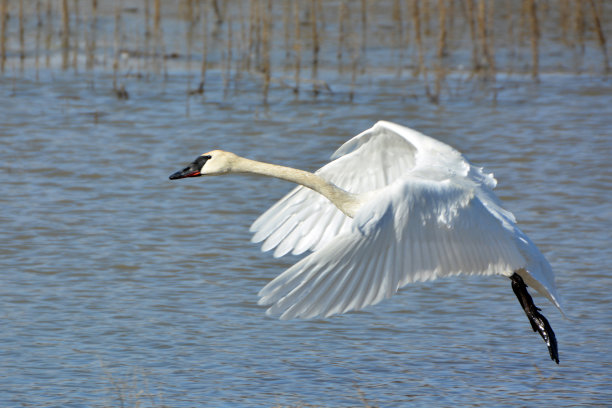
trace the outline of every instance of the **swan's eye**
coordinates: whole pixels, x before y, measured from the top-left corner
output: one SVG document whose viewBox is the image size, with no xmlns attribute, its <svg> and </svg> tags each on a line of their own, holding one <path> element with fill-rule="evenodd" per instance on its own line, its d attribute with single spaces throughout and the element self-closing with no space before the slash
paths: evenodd
<svg viewBox="0 0 612 408">
<path fill-rule="evenodd" d="M 203 155 L 205 156 L 200 156 L 194 161 L 194 165 L 196 166 L 198 170 L 202 168 L 206 162 L 207 160 L 211 159 L 211 156 L 209 155 Z"/>
</svg>

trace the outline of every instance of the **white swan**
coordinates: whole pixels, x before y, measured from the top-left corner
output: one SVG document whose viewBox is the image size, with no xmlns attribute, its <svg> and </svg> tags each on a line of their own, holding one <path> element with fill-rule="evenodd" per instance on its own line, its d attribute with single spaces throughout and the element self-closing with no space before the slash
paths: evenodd
<svg viewBox="0 0 612 408">
<path fill-rule="evenodd" d="M 268 313 L 285 318 L 326 316 L 364 308 L 391 296 L 407 283 L 458 274 L 504 275 L 511 278 L 513 289 L 532 325 L 546 341 L 552 359 L 558 363 L 556 339 L 548 321 L 539 313 L 526 289 L 527 284 L 546 297 L 562 311 L 550 265 L 529 238 L 516 226 L 514 216 L 502 207 L 493 192 L 496 182 L 493 176 L 471 165 L 458 151 L 443 143 L 400 125 L 382 121 L 342 145 L 332 156 L 332 161 L 314 173 L 245 159 L 232 153 L 216 150 L 201 155 L 186 168 L 171 175 L 169 179 L 233 173 L 251 173 L 283 179 L 300 185 L 260 216 L 251 227 L 254 242 L 263 242 L 262 251 L 274 249 L 274 256 L 312 252 L 273 280 L 260 291 L 260 305 L 270 305 Z"/>
</svg>

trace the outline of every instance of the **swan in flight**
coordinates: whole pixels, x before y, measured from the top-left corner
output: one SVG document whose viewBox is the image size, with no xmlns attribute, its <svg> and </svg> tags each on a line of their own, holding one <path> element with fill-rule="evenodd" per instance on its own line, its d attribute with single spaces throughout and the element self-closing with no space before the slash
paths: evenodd
<svg viewBox="0 0 612 408">
<path fill-rule="evenodd" d="M 408 128 L 393 123 L 381 121 L 345 143 L 332 155 L 332 161 L 313 173 L 247 159 L 226 151 L 216 150 L 203 154 L 185 168 L 171 175 L 170 179 L 238 173 L 252 173 L 286 180 L 299 185 L 259 217 L 251 227 L 254 242 L 263 242 L 262 251 L 274 250 L 274 256 L 312 252 L 266 285 L 259 293 L 261 305 L 270 305 L 267 313 L 285 319 L 323 317 L 361 309 L 390 297 L 408 283 L 459 274 L 500 275 L 510 278 L 512 288 L 529 320 L 534 331 L 538 331 L 546 343 L 552 360 L 559 362 L 556 338 L 547 320 L 539 311 L 527 290 L 529 285 L 562 310 L 551 267 L 532 241 L 518 228 L 513 214 L 502 207 L 493 190 L 496 185 L 494 177 L 471 165 L 463 155 L 448 145 Z"/>
</svg>

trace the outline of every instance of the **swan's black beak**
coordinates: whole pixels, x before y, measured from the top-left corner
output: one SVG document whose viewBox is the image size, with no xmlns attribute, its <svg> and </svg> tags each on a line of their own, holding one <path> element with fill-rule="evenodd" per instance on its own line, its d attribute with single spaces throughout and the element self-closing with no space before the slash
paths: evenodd
<svg viewBox="0 0 612 408">
<path fill-rule="evenodd" d="M 170 175 L 168 179 L 172 180 L 190 177 L 196 177 L 201 176 L 201 170 L 207 161 L 207 160 L 211 159 L 211 155 L 202 155 L 195 160 L 182 170 L 176 172 Z"/>
<path fill-rule="evenodd" d="M 195 162 L 193 162 L 182 170 L 176 172 L 170 175 L 169 178 L 171 180 L 180 179 L 190 177 L 196 177 L 201 176 L 200 169 L 201 167 Z"/>
</svg>

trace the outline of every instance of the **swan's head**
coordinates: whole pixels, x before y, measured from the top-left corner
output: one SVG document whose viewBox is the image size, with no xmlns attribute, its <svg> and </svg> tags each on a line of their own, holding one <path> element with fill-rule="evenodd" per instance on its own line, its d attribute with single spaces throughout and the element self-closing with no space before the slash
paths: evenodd
<svg viewBox="0 0 612 408">
<path fill-rule="evenodd" d="M 169 178 L 172 180 L 190 177 L 194 177 L 212 175 L 217 175 L 229 173 L 232 171 L 233 164 L 237 156 L 232 153 L 219 150 L 215 150 L 198 156 L 195 160 L 182 170 L 173 173 Z"/>
</svg>

